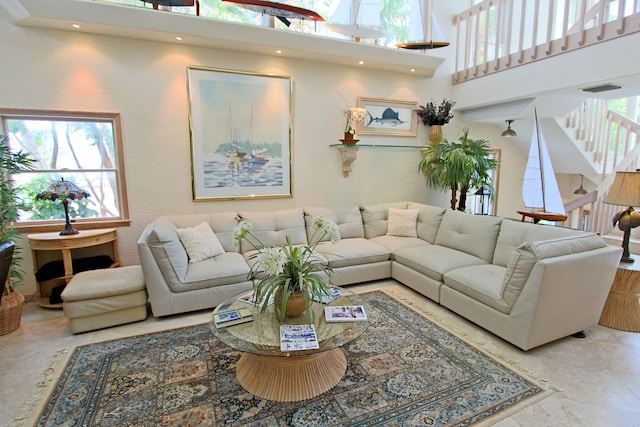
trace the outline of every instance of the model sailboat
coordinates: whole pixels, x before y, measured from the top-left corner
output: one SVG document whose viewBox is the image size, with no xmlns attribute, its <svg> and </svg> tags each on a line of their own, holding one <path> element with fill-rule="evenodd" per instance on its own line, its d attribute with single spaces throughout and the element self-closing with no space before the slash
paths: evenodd
<svg viewBox="0 0 640 427">
<path fill-rule="evenodd" d="M 537 113 L 535 111 L 535 124 L 526 168 L 523 181 L 522 192 L 523 201 L 527 210 L 518 211 L 524 221 L 525 217 L 530 217 L 536 223 L 542 220 L 563 222 L 567 218 L 553 168 L 544 138 L 539 128 Z"/>
</svg>

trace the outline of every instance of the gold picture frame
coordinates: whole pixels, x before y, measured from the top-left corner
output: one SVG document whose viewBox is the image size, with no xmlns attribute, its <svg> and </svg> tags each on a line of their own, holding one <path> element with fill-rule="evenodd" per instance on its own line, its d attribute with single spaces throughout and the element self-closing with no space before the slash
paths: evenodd
<svg viewBox="0 0 640 427">
<path fill-rule="evenodd" d="M 292 84 L 291 77 L 223 69 L 187 66 L 187 81 L 189 104 L 189 123 L 191 139 L 192 178 L 193 200 L 198 201 L 292 197 L 291 186 L 291 112 Z"/>
<path fill-rule="evenodd" d="M 356 130 L 357 134 L 366 135 L 375 135 L 415 137 L 417 134 L 417 115 L 418 103 L 410 101 L 386 100 L 388 99 L 358 97 L 358 107 L 364 108 L 369 112 L 369 117 L 362 122 L 357 123 Z"/>
</svg>

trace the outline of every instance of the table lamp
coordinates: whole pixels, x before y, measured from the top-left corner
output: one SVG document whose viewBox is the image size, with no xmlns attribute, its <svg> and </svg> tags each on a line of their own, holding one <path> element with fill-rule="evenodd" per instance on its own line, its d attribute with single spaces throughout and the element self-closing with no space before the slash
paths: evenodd
<svg viewBox="0 0 640 427">
<path fill-rule="evenodd" d="M 49 200 L 53 201 L 60 199 L 63 203 L 65 214 L 65 228 L 58 234 L 63 235 L 72 235 L 77 234 L 80 232 L 71 226 L 68 207 L 68 200 L 79 200 L 86 197 L 89 197 L 89 193 L 75 185 L 73 182 L 65 181 L 63 177 L 61 180 L 53 183 L 45 190 L 36 196 L 36 200 Z"/>
<path fill-rule="evenodd" d="M 640 225 L 640 214 L 634 210 L 633 206 L 640 206 L 640 168 L 635 171 L 617 171 L 614 182 L 602 203 L 615 205 L 628 206 L 628 208 L 617 213 L 613 218 L 613 227 L 617 224 L 619 229 L 624 232 L 622 246 L 624 251 L 620 262 L 633 263 L 634 259 L 630 256 L 629 247 L 629 242 L 631 229 Z"/>
</svg>

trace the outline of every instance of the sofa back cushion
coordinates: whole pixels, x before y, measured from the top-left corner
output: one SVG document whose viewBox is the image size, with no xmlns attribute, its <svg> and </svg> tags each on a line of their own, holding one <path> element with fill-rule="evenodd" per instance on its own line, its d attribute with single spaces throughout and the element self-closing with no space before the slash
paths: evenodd
<svg viewBox="0 0 640 427">
<path fill-rule="evenodd" d="M 435 242 L 437 234 L 439 228 L 446 209 L 444 208 L 417 203 L 410 202 L 407 207 L 409 209 L 418 209 L 417 232 L 417 237 L 428 242 L 433 244 Z"/>
<path fill-rule="evenodd" d="M 511 307 L 528 279 L 532 269 L 539 260 L 598 249 L 607 246 L 602 238 L 594 233 L 588 233 L 585 235 L 573 236 L 569 236 L 548 240 L 524 243 L 516 248 L 511 257 L 506 269 L 502 285 L 503 293 L 503 298 L 506 307 Z M 536 224 L 537 228 L 541 226 Z"/>
<path fill-rule="evenodd" d="M 571 236 L 585 236 L 593 233 L 589 232 L 562 227 L 545 225 L 519 221 L 505 218 L 501 225 L 497 241 L 492 264 L 506 267 L 517 247 L 524 243 L 529 242 L 540 241 Z"/>
<path fill-rule="evenodd" d="M 221 212 L 223 213 L 160 216 L 152 222 L 148 240 L 148 245 L 165 277 L 170 277 L 166 269 L 172 269 L 180 281 L 184 280 L 186 275 L 189 261 L 187 253 L 178 235 L 177 228 L 195 227 L 203 222 L 208 223 L 211 229 L 226 252 L 237 252 L 232 243 L 231 237 L 236 224 L 236 212 Z"/>
<path fill-rule="evenodd" d="M 472 215 L 454 210 L 446 210 L 436 237 L 435 244 L 458 250 L 475 256 L 482 259 L 488 263 L 491 263 L 495 249 L 497 237 L 500 230 L 500 224 L 504 218 L 494 216 Z"/>
<path fill-rule="evenodd" d="M 273 246 L 282 246 L 286 245 L 286 236 L 289 236 L 292 244 L 296 245 L 307 244 L 304 214 L 302 208 L 295 208 L 291 209 L 266 212 L 257 212 L 243 211 L 238 214 L 240 219 L 248 221 L 253 225 L 253 236 L 263 245 L 268 247 Z M 247 252 L 255 249 L 252 244 L 243 239 L 241 243 L 240 251 L 244 254 Z M 259 242 L 255 241 L 256 246 L 259 246 Z"/>
<path fill-rule="evenodd" d="M 336 223 L 339 228 L 341 238 L 364 238 L 364 229 L 361 212 L 358 206 L 353 207 L 336 208 L 318 207 L 308 207 L 304 208 L 304 214 L 307 236 L 307 240 L 311 243 L 319 240 L 319 235 L 314 236 L 313 218 L 317 216 L 321 216 Z M 329 237 L 325 236 L 321 241 L 328 241 Z"/>
<path fill-rule="evenodd" d="M 406 209 L 408 204 L 407 202 L 397 202 L 395 203 L 387 203 L 362 206 L 361 210 L 365 236 L 368 239 L 386 235 L 388 230 L 387 222 L 388 220 L 388 212 L 389 208 Z"/>
</svg>

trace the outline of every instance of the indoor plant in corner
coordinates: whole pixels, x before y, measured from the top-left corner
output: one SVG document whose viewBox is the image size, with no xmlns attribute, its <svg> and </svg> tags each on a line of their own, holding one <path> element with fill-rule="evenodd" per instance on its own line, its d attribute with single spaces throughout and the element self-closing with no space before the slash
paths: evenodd
<svg viewBox="0 0 640 427">
<path fill-rule="evenodd" d="M 12 246 L 6 242 L 15 243 L 19 236 L 14 227 L 15 222 L 18 218 L 20 209 L 26 210 L 19 195 L 19 190 L 12 179 L 13 175 L 32 168 L 34 161 L 28 154 L 21 151 L 14 153 L 10 150 L 8 136 L 0 135 L 0 246 Z M 0 303 L 0 336 L 13 331 L 19 327 L 22 313 L 23 296 L 15 290 L 15 286 L 23 277 L 23 273 L 17 268 L 21 259 L 18 248 L 14 246 L 12 259 L 8 265 L 7 279 L 2 284 L 2 295 Z M 5 277 L 4 272 L 0 277 Z"/>
<path fill-rule="evenodd" d="M 244 238 L 257 251 L 250 255 L 248 259 L 256 259 L 247 276 L 252 279 L 257 275 L 265 275 L 258 282 L 254 290 L 254 299 L 263 314 L 273 301 L 275 314 L 279 321 L 283 322 L 286 317 L 294 317 L 306 312 L 307 322 L 311 324 L 311 304 L 314 300 L 321 300 L 324 294 L 329 294 L 331 267 L 313 251 L 323 239 L 328 239 L 333 243 L 340 241 L 340 234 L 337 224 L 320 216 L 315 216 L 312 220 L 314 232 L 310 240 L 310 244 L 294 246 L 286 235 L 286 245 L 282 247 L 265 247 L 253 234 L 253 227 L 251 223 L 244 220 L 238 223 L 234 231 L 233 238 L 234 243 L 237 247 Z"/>
<path fill-rule="evenodd" d="M 456 209 L 466 211 L 466 195 L 469 189 L 484 187 L 493 195 L 494 191 L 491 181 L 490 171 L 498 167 L 498 161 L 493 158 L 488 140 L 474 140 L 468 137 L 469 129 L 465 128 L 457 141 L 449 141 L 443 137 L 427 146 L 423 151 L 423 156 L 418 165 L 418 170 L 426 176 L 427 186 L 441 190 L 451 190 L 451 209 Z M 457 197 L 459 191 L 460 197 L 459 204 Z"/>
</svg>

